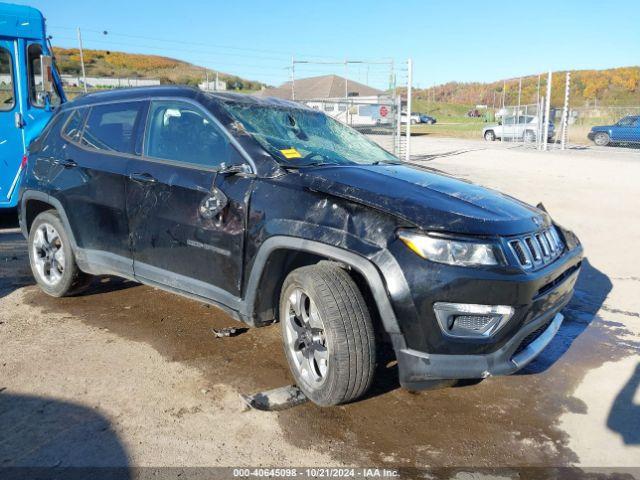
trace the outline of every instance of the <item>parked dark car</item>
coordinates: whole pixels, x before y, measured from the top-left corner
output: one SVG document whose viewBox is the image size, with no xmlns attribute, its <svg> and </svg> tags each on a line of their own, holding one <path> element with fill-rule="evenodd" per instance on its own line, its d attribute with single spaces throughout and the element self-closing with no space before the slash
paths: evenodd
<svg viewBox="0 0 640 480">
<path fill-rule="evenodd" d="M 223 93 L 208 94 L 184 87 L 155 87 L 89 94 L 61 107 L 38 139 L 31 144 L 20 200 L 20 224 L 27 241 L 34 278 L 45 292 L 56 297 L 75 294 L 88 284 L 92 275 L 117 275 L 215 305 L 256 328 L 280 320 L 285 352 L 295 380 L 307 396 L 319 405 L 332 405 L 360 398 L 371 385 L 380 344 L 390 342 L 397 358 L 400 384 L 409 389 L 422 389 L 441 379 L 466 379 L 513 373 L 535 358 L 558 331 L 563 316 L 559 313 L 571 298 L 581 263 L 582 249 L 576 235 L 554 223 L 545 211 L 498 193 L 420 166 L 406 165 L 359 133 L 319 112 L 289 101 Z"/>
<path fill-rule="evenodd" d="M 587 137 L 597 145 L 602 146 L 619 143 L 640 144 L 640 116 L 626 116 L 613 125 L 601 126 L 593 126 Z"/>
<path fill-rule="evenodd" d="M 430 124 L 434 124 L 436 123 L 436 119 L 435 118 L 425 114 L 419 114 L 420 116 L 420 123 Z"/>
</svg>

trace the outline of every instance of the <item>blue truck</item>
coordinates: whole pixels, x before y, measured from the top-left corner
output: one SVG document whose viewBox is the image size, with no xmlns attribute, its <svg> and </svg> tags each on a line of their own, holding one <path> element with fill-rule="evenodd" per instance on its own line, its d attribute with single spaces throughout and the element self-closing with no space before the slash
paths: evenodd
<svg viewBox="0 0 640 480">
<path fill-rule="evenodd" d="M 47 38 L 44 18 L 41 12 L 31 7 L 0 3 L 0 210 L 16 207 L 22 174 L 27 161 L 27 148 L 32 139 L 38 136 L 57 107 L 66 100 L 62 87 L 62 83 L 53 61 L 52 50 Z"/>
</svg>

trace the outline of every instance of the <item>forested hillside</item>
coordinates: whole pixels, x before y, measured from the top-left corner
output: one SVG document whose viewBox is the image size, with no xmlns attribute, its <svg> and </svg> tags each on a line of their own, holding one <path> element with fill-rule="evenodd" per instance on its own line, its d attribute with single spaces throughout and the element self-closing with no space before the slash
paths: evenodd
<svg viewBox="0 0 640 480">
<path fill-rule="evenodd" d="M 580 70 L 571 72 L 571 104 L 575 106 L 590 105 L 610 105 L 627 106 L 640 105 L 640 66 L 633 66 L 602 70 Z M 502 101 L 503 79 L 490 83 L 466 83 L 452 82 L 425 89 L 415 91 L 416 98 L 430 101 L 469 105 L 481 104 L 494 105 L 494 97 L 497 106 Z M 535 103 L 538 80 L 537 74 L 522 78 L 522 103 Z M 552 104 L 562 104 L 564 97 L 565 71 L 553 72 L 552 89 Z M 519 78 L 507 80 L 505 94 L 507 104 L 517 103 Z M 541 88 L 545 89 L 547 74 L 541 74 Z"/>
</svg>

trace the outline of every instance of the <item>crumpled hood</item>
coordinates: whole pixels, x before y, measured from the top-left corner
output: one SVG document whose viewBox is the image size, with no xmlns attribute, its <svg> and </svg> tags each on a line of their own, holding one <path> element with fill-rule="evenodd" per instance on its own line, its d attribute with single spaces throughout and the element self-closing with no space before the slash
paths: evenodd
<svg viewBox="0 0 640 480">
<path fill-rule="evenodd" d="M 379 165 L 375 166 L 325 166 L 302 169 L 303 182 L 310 189 L 364 204 L 396 216 L 425 230 L 478 235 L 517 235 L 537 230 L 541 225 L 550 223 L 550 219 L 544 212 L 499 192 L 472 184 L 431 170 L 402 165 Z"/>
</svg>

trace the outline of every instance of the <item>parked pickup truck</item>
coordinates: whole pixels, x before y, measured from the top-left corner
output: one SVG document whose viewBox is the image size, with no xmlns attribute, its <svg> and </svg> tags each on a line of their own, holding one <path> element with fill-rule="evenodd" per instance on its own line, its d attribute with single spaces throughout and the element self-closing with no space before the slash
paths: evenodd
<svg viewBox="0 0 640 480">
<path fill-rule="evenodd" d="M 380 346 L 390 342 L 397 358 L 400 384 L 415 391 L 446 379 L 467 379 L 514 373 L 535 358 L 553 338 L 562 323 L 561 309 L 570 301 L 581 264 L 582 248 L 575 234 L 555 223 L 544 210 L 422 166 L 404 164 L 358 132 L 316 110 L 294 102 L 226 93 L 206 93 L 185 87 L 156 87 L 93 93 L 61 106 L 40 136 L 30 145 L 25 177 L 21 187 L 19 217 L 35 279 L 44 292 L 57 297 L 76 294 L 89 284 L 92 275 L 117 275 L 218 306 L 237 319 L 257 327 L 280 321 L 283 346 L 295 382 L 311 400 L 322 406 L 352 401 L 364 395 L 372 384 Z"/>
<path fill-rule="evenodd" d="M 537 137 L 538 128 L 543 136 L 543 131 L 544 125 L 538 125 L 538 117 L 529 115 L 520 115 L 518 116 L 508 116 L 503 118 L 502 122 L 484 127 L 482 131 L 483 138 L 488 141 L 492 141 L 500 139 L 511 140 L 516 140 L 528 142 L 535 142 Z M 553 123 L 549 121 L 548 140 L 552 141 L 555 134 L 555 128 Z"/>
</svg>

